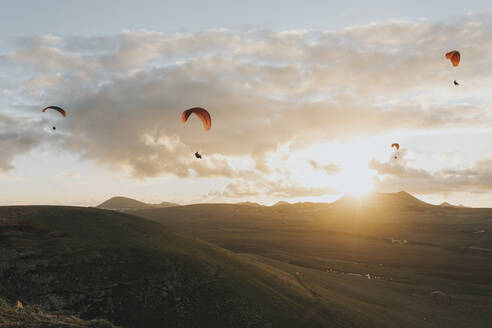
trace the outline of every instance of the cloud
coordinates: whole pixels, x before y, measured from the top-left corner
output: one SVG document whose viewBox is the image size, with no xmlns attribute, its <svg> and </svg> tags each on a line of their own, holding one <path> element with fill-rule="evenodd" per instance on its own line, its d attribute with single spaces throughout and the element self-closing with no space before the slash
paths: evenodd
<svg viewBox="0 0 492 328">
<path fill-rule="evenodd" d="M 7 171 L 14 168 L 12 162 L 15 156 L 28 152 L 41 143 L 41 135 L 33 128 L 36 126 L 35 122 L 7 116 L 0 113 L 0 148 L 1 152 L 0 161 L 0 171 Z"/>
<path fill-rule="evenodd" d="M 311 160 L 309 162 L 312 168 L 316 170 L 319 170 L 326 171 L 324 172 L 328 175 L 332 175 L 340 172 L 341 170 L 341 166 L 333 163 L 330 163 L 326 165 L 321 165 L 316 162 L 317 161 Z"/>
<path fill-rule="evenodd" d="M 241 178 L 236 180 L 225 187 L 223 191 L 211 191 L 205 198 L 221 198 L 238 199 L 252 197 L 259 198 L 257 197 L 279 198 L 283 198 L 314 197 L 332 194 L 338 194 L 340 191 L 330 187 L 307 187 L 299 183 L 288 180 L 264 180 L 266 179 L 250 180 Z"/>
<path fill-rule="evenodd" d="M 81 174 L 77 172 L 63 172 L 56 174 L 55 178 L 66 179 L 79 179 L 81 178 Z"/>
<path fill-rule="evenodd" d="M 234 166 L 230 159 L 248 157 L 257 162 L 254 170 L 265 173 L 272 169 L 264 159 L 282 144 L 290 143 L 294 149 L 316 142 L 342 141 L 386 133 L 393 130 L 438 129 L 490 126 L 492 122 L 488 109 L 492 102 L 489 97 L 475 102 L 477 93 L 487 94 L 492 79 L 482 67 L 492 59 L 492 29 L 485 18 L 472 18 L 459 24 L 443 24 L 397 21 L 357 26 L 335 31 L 287 31 L 283 32 L 211 30 L 188 34 L 181 33 L 169 35 L 151 31 L 125 31 L 116 35 L 85 37 L 42 36 L 23 38 L 14 50 L 1 56 L 10 69 L 19 72 L 25 88 L 2 86 L 13 93 L 12 106 L 32 115 L 44 105 L 61 104 L 69 111 L 68 117 L 57 125 L 61 133 L 55 146 L 117 170 L 125 171 L 138 178 L 166 175 L 209 177 L 244 178 L 249 172 Z M 11 168 L 14 157 L 45 141 L 35 137 L 37 128 L 27 126 L 21 135 L 12 128 L 1 139 L 10 151 L 0 160 L 4 169 Z M 460 70 L 460 79 L 467 81 L 458 94 L 449 90 L 455 73 L 443 57 L 443 52 L 455 44 L 461 45 L 466 63 Z M 179 120 L 182 110 L 198 105 L 208 108 L 213 116 L 212 130 L 206 133 L 195 118 L 183 125 Z M 256 185 L 262 191 L 288 195 L 307 194 L 327 191 L 305 190 L 295 185 L 277 183 Z M 373 162 L 373 168 L 382 172 L 390 170 L 418 178 L 423 173 Z M 251 192 L 242 182 L 230 186 L 230 195 Z M 330 175 L 340 170 L 334 163 L 324 167 L 318 165 Z M 195 150 L 205 154 L 203 161 L 196 161 L 193 156 Z M 37 90 L 25 95 L 22 90 Z"/>
<path fill-rule="evenodd" d="M 406 165 L 406 163 L 395 163 L 381 162 L 373 159 L 368 166 L 374 170 L 382 177 L 377 179 L 375 187 L 380 190 L 385 191 L 406 190 L 412 193 L 425 194 L 447 194 L 454 192 L 489 193 L 492 189 L 492 157 L 488 157 L 474 162 L 469 168 L 455 169 L 440 169 L 432 172 L 422 168 L 413 168 Z"/>
</svg>

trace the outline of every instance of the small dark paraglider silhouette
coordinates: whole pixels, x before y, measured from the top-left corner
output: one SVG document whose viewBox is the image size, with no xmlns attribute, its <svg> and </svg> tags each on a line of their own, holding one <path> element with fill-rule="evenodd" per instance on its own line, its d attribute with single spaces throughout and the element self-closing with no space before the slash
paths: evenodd
<svg viewBox="0 0 492 328">
<path fill-rule="evenodd" d="M 454 67 L 456 67 L 459 65 L 460 61 L 460 52 L 456 50 L 454 50 L 445 54 L 446 59 L 449 59 Z M 454 81 L 454 85 L 457 86 L 460 84 L 455 80 Z"/>
<path fill-rule="evenodd" d="M 198 152 L 194 152 L 196 153 L 194 154 L 197 159 L 202 159 L 202 157 Z"/>
<path fill-rule="evenodd" d="M 398 159 L 399 153 L 399 145 L 398 143 L 394 143 L 390 146 L 395 149 L 395 152 L 394 159 Z"/>
<path fill-rule="evenodd" d="M 50 109 L 54 110 L 58 112 L 64 117 L 67 115 L 65 110 L 60 107 L 56 106 L 49 106 L 42 109 L 42 111 L 43 113 Z M 56 130 L 56 127 L 54 126 L 51 128 L 54 130 Z"/>
</svg>

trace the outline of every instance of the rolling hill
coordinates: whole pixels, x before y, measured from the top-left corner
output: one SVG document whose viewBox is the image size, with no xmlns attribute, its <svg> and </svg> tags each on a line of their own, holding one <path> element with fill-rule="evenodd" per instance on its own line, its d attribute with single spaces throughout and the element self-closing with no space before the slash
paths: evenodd
<svg viewBox="0 0 492 328">
<path fill-rule="evenodd" d="M 26 305 L 38 306 L 45 311 L 74 314 L 85 320 L 102 318 L 125 327 L 323 327 L 327 322 L 336 327 L 358 327 L 362 322 L 351 318 L 342 307 L 327 307 L 317 302 L 313 293 L 292 276 L 281 270 L 240 257 L 228 251 L 186 235 L 171 232 L 162 225 L 123 213 L 90 208 L 46 206 L 0 207 L 0 295 L 12 304 L 18 300 Z M 7 312 L 0 312 L 0 320 L 6 319 Z"/>
<path fill-rule="evenodd" d="M 158 204 L 152 204 L 146 203 L 133 199 L 125 197 L 117 196 L 118 197 L 113 197 L 106 201 L 96 206 L 97 208 L 104 209 L 120 211 L 124 212 L 128 211 L 145 209 L 152 208 L 163 208 L 168 207 L 179 206 L 179 204 L 168 202 L 162 202 Z"/>
<path fill-rule="evenodd" d="M 360 198 L 344 198 L 332 204 L 301 203 L 272 206 L 253 206 L 249 204 L 203 204 L 134 210 L 130 214 L 91 208 L 44 206 L 0 207 L 0 296 L 12 305 L 19 299 L 28 307 L 43 309 L 42 318 L 50 318 L 61 325 L 24 325 L 28 327 L 61 327 L 72 319 L 74 327 L 96 327 L 95 322 L 110 327 L 108 322 L 91 320 L 104 319 L 123 327 L 322 327 L 423 327 L 487 327 L 492 319 L 492 237 L 492 209 L 454 208 L 427 204 L 406 193 L 373 194 Z M 31 323 L 41 318 L 8 307 L 4 310 L 0 307 L 0 325 L 12 318 Z"/>
<path fill-rule="evenodd" d="M 249 258 L 255 259 L 291 274 L 318 295 L 321 303 L 345 307 L 354 318 L 372 317 L 377 324 L 366 322 L 365 327 L 485 327 L 492 318 L 492 287 L 490 283 L 492 276 L 492 209 L 452 208 L 437 206 L 425 203 L 405 192 L 390 194 L 372 193 L 362 198 L 344 197 L 333 204 L 283 204 L 278 206 L 255 208 L 232 204 L 200 204 L 171 208 L 136 211 L 134 214 L 156 221 L 169 228 L 196 236 Z M 452 305 L 437 305 L 430 295 L 435 290 L 444 291 Z M 300 279 L 295 272 L 301 272 L 304 276 Z"/>
<path fill-rule="evenodd" d="M 344 196 L 333 203 L 333 208 L 362 208 L 372 210 L 380 208 L 383 209 L 394 209 L 396 210 L 430 208 L 436 206 L 431 204 L 424 202 L 404 191 L 402 191 L 395 193 L 385 193 L 371 192 L 365 195 L 359 197 L 350 195 Z"/>
</svg>

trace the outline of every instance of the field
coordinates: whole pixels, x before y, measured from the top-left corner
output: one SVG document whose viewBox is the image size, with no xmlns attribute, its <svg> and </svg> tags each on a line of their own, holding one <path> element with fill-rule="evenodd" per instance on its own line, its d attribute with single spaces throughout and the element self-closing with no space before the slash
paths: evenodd
<svg viewBox="0 0 492 328">
<path fill-rule="evenodd" d="M 492 210 L 436 206 L 424 203 L 406 193 L 373 194 L 364 198 L 345 197 L 332 204 L 299 203 L 291 204 L 282 203 L 269 207 L 256 204 L 201 204 L 161 208 L 123 201 L 124 212 L 91 208 L 48 206 L 0 207 L 0 323 L 6 327 L 109 327 L 113 324 L 124 327 L 359 327 L 488 327 L 492 319 Z M 24 303 L 24 309 L 15 308 L 16 301 Z"/>
<path fill-rule="evenodd" d="M 492 318 L 492 242 L 492 210 L 435 206 L 424 203 L 405 193 L 392 194 L 373 194 L 364 199 L 344 198 L 333 204 L 286 204 L 270 207 L 229 204 L 207 204 L 138 211 L 133 213 L 159 222 L 167 227 L 190 234 L 291 274 L 309 292 L 328 308 L 336 306 L 345 309 L 352 317 L 360 319 L 367 327 L 487 327 Z"/>
</svg>

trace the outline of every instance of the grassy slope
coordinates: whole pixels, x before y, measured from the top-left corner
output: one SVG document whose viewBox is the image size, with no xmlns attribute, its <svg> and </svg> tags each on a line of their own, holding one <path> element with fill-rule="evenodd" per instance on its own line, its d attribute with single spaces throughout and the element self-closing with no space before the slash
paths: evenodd
<svg viewBox="0 0 492 328">
<path fill-rule="evenodd" d="M 334 326 L 352 327 L 361 326 L 361 322 L 347 317 L 341 309 L 322 307 L 309 291 L 284 271 L 239 257 L 228 251 L 185 235 L 170 232 L 161 225 L 126 214 L 103 210 L 71 207 L 38 206 L 34 207 L 0 207 L 0 261 L 0 294 L 12 301 L 19 299 L 26 304 L 40 304 L 44 309 L 70 311 L 88 319 L 102 317 L 125 327 L 160 327 L 164 324 L 170 327 L 205 327 L 230 326 L 241 327 L 290 326 L 303 327 Z"/>
<path fill-rule="evenodd" d="M 346 199 L 331 206 L 307 206 L 296 205 L 255 208 L 225 204 L 205 204 L 158 210 L 138 211 L 137 214 L 160 222 L 168 227 L 194 235 L 236 252 L 254 254 L 273 261 L 275 267 L 285 270 L 279 263 L 296 265 L 298 271 L 316 270 L 319 275 L 311 275 L 309 283 L 318 295 L 324 295 L 323 302 L 353 311 L 354 317 L 370 316 L 379 323 L 374 327 L 393 326 L 399 322 L 400 327 L 428 327 L 433 321 L 427 316 L 432 313 L 441 318 L 447 318 L 448 327 L 479 327 L 492 318 L 492 285 L 492 252 L 473 250 L 468 247 L 492 248 L 492 209 L 444 208 L 423 203 L 403 193 L 392 195 L 378 195 L 370 200 L 350 201 Z M 353 278 L 338 274 L 339 279 L 325 281 L 326 271 L 331 268 L 336 271 L 376 275 L 385 278 L 378 281 L 356 278 L 364 295 L 350 291 Z M 455 306 L 440 306 L 436 313 L 428 294 L 434 290 L 444 290 L 462 307 L 457 312 Z M 390 239 L 408 240 L 407 244 L 392 243 Z M 347 279 L 351 282 L 340 284 L 335 283 Z M 473 233 L 485 229 L 485 233 Z"/>
</svg>

